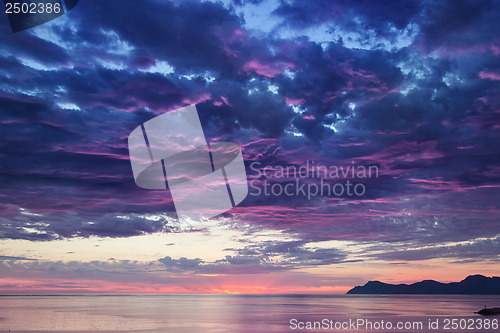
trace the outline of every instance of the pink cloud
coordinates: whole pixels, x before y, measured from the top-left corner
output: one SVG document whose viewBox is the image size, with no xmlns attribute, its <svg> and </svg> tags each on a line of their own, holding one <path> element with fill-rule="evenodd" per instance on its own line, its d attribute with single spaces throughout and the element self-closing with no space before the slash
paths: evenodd
<svg viewBox="0 0 500 333">
<path fill-rule="evenodd" d="M 278 74 L 282 73 L 285 69 L 294 67 L 292 64 L 280 62 L 281 63 L 273 63 L 267 64 L 255 59 L 247 62 L 243 65 L 242 70 L 246 72 L 250 72 L 252 71 L 260 75 L 270 78 L 274 78 Z"/>
<path fill-rule="evenodd" d="M 304 99 L 299 99 L 287 97 L 284 98 L 286 103 L 288 104 L 295 105 L 299 105 L 304 103 L 305 102 Z"/>
<path fill-rule="evenodd" d="M 482 79 L 499 80 L 500 80 L 500 73 L 493 72 L 489 71 L 485 70 L 487 71 L 481 71 L 478 76 Z"/>
</svg>

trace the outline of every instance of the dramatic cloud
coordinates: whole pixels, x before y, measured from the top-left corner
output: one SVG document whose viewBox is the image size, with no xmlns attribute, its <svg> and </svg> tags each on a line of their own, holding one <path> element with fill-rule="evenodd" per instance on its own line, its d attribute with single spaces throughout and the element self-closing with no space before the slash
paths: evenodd
<svg viewBox="0 0 500 333">
<path fill-rule="evenodd" d="M 263 230 L 276 230 L 293 235 L 295 241 L 263 241 L 228 250 L 227 256 L 216 260 L 158 254 L 157 268 L 173 273 L 222 274 L 293 270 L 362 260 L 413 261 L 440 258 L 477 261 L 493 259 L 491 248 L 498 250 L 500 170 L 500 87 L 499 1 L 398 1 L 381 3 L 372 1 L 152 1 L 144 4 L 128 1 L 87 0 L 59 19 L 13 35 L 6 20 L 0 20 L 0 184 L 0 239 L 9 240 L 49 241 L 93 237 L 123 238 L 160 233 L 204 232 L 179 225 L 169 191 L 144 190 L 135 185 L 128 156 L 127 137 L 133 129 L 155 116 L 189 104 L 196 103 L 207 140 L 233 142 L 241 146 L 249 177 L 250 194 L 242 203 L 222 216 L 235 224 L 244 223 Z M 291 174 L 266 176 L 262 171 L 306 167 L 308 162 L 318 166 L 343 168 L 338 177 L 318 177 L 311 166 L 304 177 Z M 313 247 L 331 240 L 354 241 L 364 246 L 375 239 L 378 243 L 363 256 L 352 256 L 347 249 Z M 311 195 L 310 190 L 320 189 L 326 182 L 346 189 L 341 195 Z M 3 263 L 13 261 L 36 266 L 26 254 L 14 252 L 0 258 Z M 378 168 L 376 177 L 362 177 L 349 171 L 371 166 Z M 264 187 L 285 188 L 298 190 L 294 195 L 264 193 Z M 348 195 L 346 181 L 365 189 L 362 195 Z M 408 251 L 398 252 L 392 246 L 405 243 Z"/>
</svg>

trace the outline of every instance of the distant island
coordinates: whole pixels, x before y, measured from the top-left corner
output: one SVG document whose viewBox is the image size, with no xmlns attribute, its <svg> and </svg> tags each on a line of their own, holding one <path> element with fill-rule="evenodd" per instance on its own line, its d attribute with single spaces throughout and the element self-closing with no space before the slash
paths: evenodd
<svg viewBox="0 0 500 333">
<path fill-rule="evenodd" d="M 461 294 L 500 295 L 500 277 L 486 277 L 482 275 L 471 275 L 459 282 L 442 283 L 432 280 L 426 280 L 408 285 L 409 284 L 389 284 L 377 281 L 370 281 L 363 286 L 357 286 L 347 292 L 347 294 Z"/>
</svg>

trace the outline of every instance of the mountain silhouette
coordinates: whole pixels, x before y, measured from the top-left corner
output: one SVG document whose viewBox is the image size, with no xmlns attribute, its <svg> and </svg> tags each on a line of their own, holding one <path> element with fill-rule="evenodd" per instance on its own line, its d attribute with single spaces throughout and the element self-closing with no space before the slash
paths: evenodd
<svg viewBox="0 0 500 333">
<path fill-rule="evenodd" d="M 347 294 L 463 294 L 500 295 L 500 277 L 486 277 L 482 275 L 471 275 L 459 282 L 442 283 L 432 280 L 426 280 L 408 285 L 409 284 L 389 284 L 378 281 L 370 281 L 363 286 L 357 286 L 347 292 Z"/>
</svg>

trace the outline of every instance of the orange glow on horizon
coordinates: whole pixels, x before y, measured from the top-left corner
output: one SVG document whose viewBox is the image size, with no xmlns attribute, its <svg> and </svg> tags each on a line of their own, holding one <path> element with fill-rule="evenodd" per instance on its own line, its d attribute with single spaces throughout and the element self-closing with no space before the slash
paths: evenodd
<svg viewBox="0 0 500 333">
<path fill-rule="evenodd" d="M 363 285 L 371 279 L 394 284 L 404 283 L 409 284 L 430 279 L 445 283 L 458 282 L 473 274 L 481 274 L 489 277 L 498 275 L 494 264 L 474 263 L 465 264 L 449 263 L 442 259 L 432 259 L 404 265 L 396 265 L 389 263 L 362 263 L 344 264 L 340 270 L 334 266 L 298 271 L 287 271 L 252 274 L 198 274 L 176 273 L 162 271 L 131 274 L 105 275 L 94 279 L 80 277 L 72 273 L 58 274 L 47 271 L 30 271 L 28 275 L 22 272 L 0 278 L 0 294 L 46 294 L 50 293 L 61 294 L 97 293 L 114 294 L 279 294 L 344 294 L 356 285 Z"/>
</svg>

